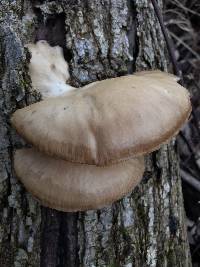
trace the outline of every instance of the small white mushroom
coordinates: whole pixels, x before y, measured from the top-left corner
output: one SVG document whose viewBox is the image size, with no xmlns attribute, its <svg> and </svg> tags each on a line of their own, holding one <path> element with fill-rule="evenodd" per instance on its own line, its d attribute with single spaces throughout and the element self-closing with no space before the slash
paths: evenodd
<svg viewBox="0 0 200 267">
<path fill-rule="evenodd" d="M 58 46 L 52 47 L 45 41 L 39 41 L 35 44 L 30 43 L 27 46 L 31 54 L 31 57 L 29 67 L 29 73 L 31 77 L 33 87 L 36 91 L 40 92 L 43 98 L 59 96 L 65 94 L 70 91 L 75 89 L 77 89 L 65 83 L 71 77 L 69 76 L 68 65 L 64 58 L 62 48 Z"/>
</svg>

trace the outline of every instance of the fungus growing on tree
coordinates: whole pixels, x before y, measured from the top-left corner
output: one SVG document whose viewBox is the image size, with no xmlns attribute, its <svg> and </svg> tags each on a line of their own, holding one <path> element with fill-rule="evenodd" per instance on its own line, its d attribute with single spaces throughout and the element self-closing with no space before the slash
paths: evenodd
<svg viewBox="0 0 200 267">
<path fill-rule="evenodd" d="M 66 96 L 51 98 L 45 100 L 16 111 L 12 118 L 12 123 L 20 135 L 40 150 L 50 155 L 61 158 L 68 161 L 82 163 L 93 164 L 101 166 L 119 162 L 126 159 L 148 153 L 158 149 L 160 145 L 172 138 L 179 130 L 190 114 L 191 108 L 188 91 L 176 82 L 174 76 L 160 71 L 150 71 L 122 77 L 104 80 L 90 85 L 88 88 L 73 91 Z"/>
<path fill-rule="evenodd" d="M 20 180 L 28 191 L 39 200 L 45 206 L 64 211 L 77 211 L 101 208 L 121 198 L 128 193 L 138 184 L 142 177 L 144 170 L 144 161 L 143 157 L 133 159 L 117 164 L 104 167 L 99 167 L 92 165 L 73 163 L 58 159 L 53 158 L 39 152 L 35 149 L 20 149 L 22 150 L 17 150 L 14 159 L 14 165 L 16 173 Z"/>
<path fill-rule="evenodd" d="M 28 190 L 46 206 L 65 211 L 74 211 L 100 208 L 115 201 L 133 189 L 141 179 L 144 169 L 143 157 L 141 155 L 151 152 L 159 148 L 161 144 L 167 141 L 177 133 L 190 114 L 191 108 L 188 91 L 178 84 L 175 76 L 159 71 L 146 71 L 127 76 L 95 82 L 76 90 L 71 90 L 65 83 L 69 77 L 67 64 L 61 54 L 60 48 L 56 47 L 52 48 L 44 40 L 35 44 L 28 45 L 32 55 L 29 70 L 34 87 L 41 93 L 44 100 L 40 102 L 16 111 L 11 118 L 11 122 L 21 136 L 37 148 L 40 152 L 35 149 L 23 149 L 16 152 L 14 161 L 16 174 Z M 57 58 L 57 54 L 61 63 L 57 65 Z M 40 57 L 45 57 L 39 63 Z M 52 68 L 52 64 L 57 67 Z"/>
<path fill-rule="evenodd" d="M 35 44 L 29 43 L 27 46 L 31 54 L 31 57 L 29 67 L 29 73 L 31 77 L 33 87 L 36 91 L 40 92 L 43 98 L 57 96 L 61 95 L 77 88 L 75 88 L 65 83 L 71 77 L 69 76 L 68 65 L 64 58 L 62 48 L 58 46 L 53 47 L 49 45 L 46 41 L 42 40 Z"/>
</svg>

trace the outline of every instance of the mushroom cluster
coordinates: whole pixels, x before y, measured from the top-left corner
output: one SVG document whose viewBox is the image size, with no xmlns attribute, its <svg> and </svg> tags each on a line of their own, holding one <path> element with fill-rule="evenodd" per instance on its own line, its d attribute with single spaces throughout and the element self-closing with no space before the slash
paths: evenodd
<svg viewBox="0 0 200 267">
<path fill-rule="evenodd" d="M 15 153 L 14 166 L 17 175 L 24 185 L 43 205 L 63 211 L 76 211 L 101 208 L 119 199 L 129 192 L 138 184 L 142 177 L 144 169 L 144 155 L 158 149 L 161 145 L 176 135 L 189 116 L 191 109 L 189 95 L 186 89 L 177 83 L 176 77 L 170 74 L 159 71 L 145 71 L 126 76 L 95 82 L 81 88 L 73 88 L 65 83 L 69 77 L 67 64 L 64 60 L 61 48 L 57 47 L 50 47 L 46 41 L 40 41 L 36 44 L 27 45 L 32 55 L 29 70 L 34 88 L 40 92 L 44 99 L 42 101 L 16 111 L 10 120 L 18 133 L 34 146 L 34 148 L 22 149 Z"/>
</svg>

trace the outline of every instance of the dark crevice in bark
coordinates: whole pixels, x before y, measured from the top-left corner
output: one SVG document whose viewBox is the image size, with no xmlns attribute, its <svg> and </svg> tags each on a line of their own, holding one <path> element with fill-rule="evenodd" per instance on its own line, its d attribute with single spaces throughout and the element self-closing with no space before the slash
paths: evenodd
<svg viewBox="0 0 200 267">
<path fill-rule="evenodd" d="M 134 63 L 132 67 L 132 71 L 135 72 L 136 70 L 136 59 L 138 58 L 139 54 L 139 39 L 137 33 L 138 22 L 137 19 L 137 10 L 136 6 L 135 1 L 131 0 L 129 0 L 130 2 L 130 10 L 132 13 L 133 24 L 132 27 L 134 27 L 133 31 L 130 31 L 129 36 L 128 34 L 129 39 L 129 43 L 130 45 L 132 44 L 134 45 L 132 53 L 133 53 L 133 55 Z M 135 29 L 135 33 L 133 35 L 133 33 Z"/>
<path fill-rule="evenodd" d="M 112 236 L 112 241 L 113 247 L 115 258 L 114 262 L 112 264 L 115 266 L 120 266 L 119 253 L 119 247 L 118 247 L 120 242 L 119 235 L 120 233 L 118 228 L 119 226 L 118 222 L 119 210 L 119 203 L 115 203 L 117 204 L 113 205 L 112 222 L 112 228 L 111 232 Z"/>
<path fill-rule="evenodd" d="M 52 14 L 46 15 L 45 19 L 40 9 L 37 7 L 38 8 L 34 8 L 35 13 L 37 17 L 38 23 L 37 29 L 36 29 L 34 41 L 36 42 L 40 40 L 45 40 L 52 46 L 61 46 L 63 49 L 64 56 L 67 62 L 71 61 L 72 55 L 72 54 L 70 50 L 66 48 L 66 40 L 65 35 L 66 37 L 65 20 L 65 13 L 63 12 L 59 14 Z"/>
<path fill-rule="evenodd" d="M 85 212 L 79 212 L 78 217 L 78 224 L 79 222 L 78 227 L 79 225 L 78 232 L 80 233 L 84 236 L 82 236 L 83 239 L 81 244 L 80 245 L 80 240 L 78 240 L 79 242 L 78 246 L 78 250 L 79 256 L 80 266 L 84 266 L 84 262 L 83 261 L 85 254 L 86 247 L 85 246 L 86 242 L 86 238 L 84 234 L 82 233 L 85 233 Z"/>
<path fill-rule="evenodd" d="M 36 42 L 40 40 L 45 40 L 52 46 L 58 45 L 62 47 L 66 46 L 65 45 L 65 27 L 64 20 L 65 22 L 65 17 L 63 13 L 59 14 L 48 15 L 48 17 L 44 19 L 42 16 L 42 21 L 39 22 L 38 28 L 36 32 L 35 40 Z M 40 10 L 36 13 L 40 14 Z"/>
<path fill-rule="evenodd" d="M 159 184 L 162 177 L 162 167 L 161 169 L 158 163 L 158 154 L 157 152 L 153 152 L 151 155 L 153 156 L 151 156 L 152 160 L 152 164 L 154 169 L 154 174 L 156 178 L 156 182 Z"/>
<path fill-rule="evenodd" d="M 59 267 L 64 267 L 68 266 L 72 267 L 77 267 L 79 266 L 78 253 L 78 249 L 77 245 L 78 241 L 77 220 L 78 213 L 63 213 L 62 211 L 60 215 L 61 217 L 60 233 L 59 240 Z"/>
<path fill-rule="evenodd" d="M 42 208 L 42 226 L 41 257 L 41 267 L 63 267 L 67 266 L 72 267 L 79 267 L 78 250 L 78 238 L 77 223 L 77 219 L 78 213 L 66 213 L 60 212 L 47 208 Z"/>
<path fill-rule="evenodd" d="M 57 267 L 58 265 L 59 244 L 60 230 L 61 219 L 60 212 L 47 208 L 41 207 L 42 213 L 42 218 L 41 233 L 42 231 L 41 240 L 41 261 L 40 263 L 41 267 Z"/>
<path fill-rule="evenodd" d="M 129 20 L 129 26 L 127 34 L 128 34 L 129 44 L 129 52 L 133 59 L 133 60 L 128 63 L 128 74 L 132 74 L 135 70 L 135 61 L 137 57 L 138 50 L 137 45 L 137 31 L 136 14 L 136 10 L 134 4 L 132 0 L 128 0 L 129 14 L 130 19 Z"/>
</svg>

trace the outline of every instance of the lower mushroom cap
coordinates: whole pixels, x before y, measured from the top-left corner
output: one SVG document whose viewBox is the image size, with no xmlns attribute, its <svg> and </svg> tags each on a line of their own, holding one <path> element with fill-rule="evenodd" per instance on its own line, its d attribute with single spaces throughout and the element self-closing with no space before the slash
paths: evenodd
<svg viewBox="0 0 200 267">
<path fill-rule="evenodd" d="M 15 152 L 14 165 L 17 175 L 27 190 L 33 194 L 45 206 L 59 210 L 71 212 L 102 208 L 106 205 L 110 204 L 119 199 L 129 192 L 138 184 L 142 177 L 144 170 L 144 158 L 142 157 L 129 160 L 121 163 L 103 167 L 99 167 L 92 165 L 80 164 L 67 162 L 63 160 L 53 158 L 43 154 L 34 149 L 22 149 Z"/>
</svg>

